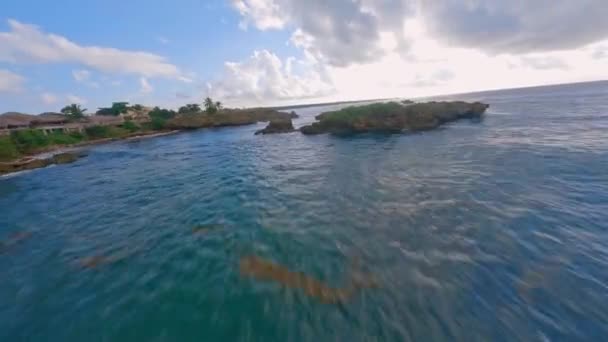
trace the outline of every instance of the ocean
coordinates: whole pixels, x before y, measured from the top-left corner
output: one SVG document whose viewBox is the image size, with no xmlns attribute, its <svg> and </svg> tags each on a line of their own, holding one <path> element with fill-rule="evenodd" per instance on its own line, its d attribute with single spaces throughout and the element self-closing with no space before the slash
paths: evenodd
<svg viewBox="0 0 608 342">
<path fill-rule="evenodd" d="M 306 136 L 299 134 L 253 136 L 263 125 L 201 130 L 141 141 L 120 142 L 92 147 L 87 157 L 74 163 L 0 177 L 0 240 L 7 241 L 14 232 L 31 232 L 31 236 L 0 248 L 0 341 L 553 341 L 606 341 L 608 332 L 608 81 L 447 96 L 438 99 L 480 100 L 491 105 L 483 121 L 460 121 L 429 132 L 402 135 Z M 304 290 L 242 275 L 239 260 L 253 255 L 337 289 L 350 287 L 355 278 L 373 279 L 375 286 L 361 287 L 344 301 L 328 304 Z M 316 114 L 341 105 L 297 109 L 296 127 L 313 121 Z"/>
</svg>

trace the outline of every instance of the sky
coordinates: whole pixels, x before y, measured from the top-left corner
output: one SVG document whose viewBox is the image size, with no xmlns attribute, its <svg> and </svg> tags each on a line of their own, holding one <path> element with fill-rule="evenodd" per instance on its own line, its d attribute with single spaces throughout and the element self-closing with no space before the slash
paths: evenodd
<svg viewBox="0 0 608 342">
<path fill-rule="evenodd" d="M 0 5 L 0 112 L 13 111 L 36 113 L 59 110 L 67 104 L 78 103 L 92 111 L 119 101 L 174 108 L 187 103 L 201 103 L 207 95 L 231 107 L 277 105 L 397 97 L 413 97 L 484 90 L 608 79 L 608 2 L 604 0 L 211 0 L 88 0 L 1 0 Z"/>
</svg>

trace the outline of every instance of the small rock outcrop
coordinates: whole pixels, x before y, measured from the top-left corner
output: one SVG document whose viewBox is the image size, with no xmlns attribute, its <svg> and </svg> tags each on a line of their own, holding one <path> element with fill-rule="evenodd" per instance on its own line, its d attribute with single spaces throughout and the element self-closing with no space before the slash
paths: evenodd
<svg viewBox="0 0 608 342">
<path fill-rule="evenodd" d="M 255 124 L 259 122 L 279 120 L 287 120 L 298 117 L 294 111 L 289 113 L 265 108 L 253 108 L 249 109 L 226 109 L 214 114 L 203 113 L 189 114 L 181 114 L 167 121 L 167 128 L 172 129 L 194 129 L 214 127 L 222 127 L 237 126 Z"/>
<path fill-rule="evenodd" d="M 56 154 L 48 158 L 25 158 L 14 162 L 0 163 L 0 175 L 10 173 L 46 167 L 55 164 L 65 164 L 74 162 L 77 160 L 86 156 L 85 154 L 77 152 L 66 152 L 62 153 Z"/>
<path fill-rule="evenodd" d="M 263 129 L 256 132 L 255 135 L 264 134 L 268 134 L 289 133 L 295 131 L 293 124 L 291 119 L 282 119 L 280 120 L 274 120 L 269 123 L 267 127 Z"/>
<path fill-rule="evenodd" d="M 304 134 L 321 134 L 325 133 L 338 134 L 351 134 L 371 132 L 384 133 L 396 133 L 420 131 L 434 129 L 448 122 L 466 118 L 480 118 L 485 112 L 489 105 L 479 102 L 471 103 L 459 101 L 453 102 L 434 102 L 406 104 L 395 102 L 377 103 L 361 106 L 354 106 L 335 111 L 323 113 L 315 117 L 318 121 L 310 125 L 302 127 L 300 131 Z"/>
</svg>

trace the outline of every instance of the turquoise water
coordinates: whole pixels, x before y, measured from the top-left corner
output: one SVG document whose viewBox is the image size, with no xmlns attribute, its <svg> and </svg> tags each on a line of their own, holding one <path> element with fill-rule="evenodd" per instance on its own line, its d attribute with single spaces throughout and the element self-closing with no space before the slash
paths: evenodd
<svg viewBox="0 0 608 342">
<path fill-rule="evenodd" d="M 397 136 L 366 135 L 353 137 L 286 135 L 253 136 L 264 125 L 198 131 L 136 142 L 121 142 L 92 148 L 88 156 L 78 162 L 0 178 L 0 239 L 7 240 L 14 232 L 29 231 L 34 235 L 0 253 L 0 341 L 535 341 L 607 340 L 608 324 L 608 82 L 463 95 L 457 98 L 491 103 L 487 118 L 480 122 L 461 121 L 432 132 Z M 380 287 L 360 290 L 345 303 L 325 304 L 299 290 L 240 276 L 239 258 L 256 254 L 337 287 L 346 286 L 354 270 L 374 277 Z M 299 109 L 298 126 L 310 121 L 328 107 Z M 82 267 L 84 258 L 98 255 L 109 258 L 92 268 Z M 215 229 L 193 235 L 193 227 L 213 224 Z"/>
</svg>

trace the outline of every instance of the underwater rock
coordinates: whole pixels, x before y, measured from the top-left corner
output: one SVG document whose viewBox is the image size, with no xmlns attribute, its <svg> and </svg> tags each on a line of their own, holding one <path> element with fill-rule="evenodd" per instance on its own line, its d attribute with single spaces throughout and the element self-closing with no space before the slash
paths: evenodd
<svg viewBox="0 0 608 342">
<path fill-rule="evenodd" d="M 361 275 L 356 281 L 352 281 L 349 285 L 343 288 L 334 288 L 325 283 L 320 281 L 301 272 L 295 272 L 290 270 L 286 267 L 269 260 L 256 256 L 247 256 L 240 259 L 240 272 L 242 276 L 250 277 L 260 281 L 270 281 L 278 283 L 288 288 L 302 290 L 307 296 L 315 298 L 323 303 L 334 304 L 346 301 L 354 295 L 357 290 L 364 288 L 377 287 L 377 281 L 365 281 Z"/>
</svg>

